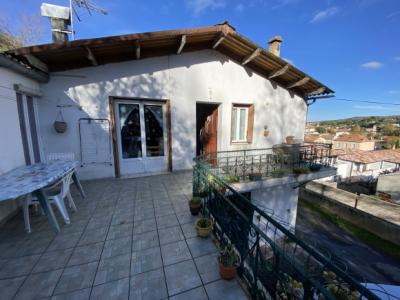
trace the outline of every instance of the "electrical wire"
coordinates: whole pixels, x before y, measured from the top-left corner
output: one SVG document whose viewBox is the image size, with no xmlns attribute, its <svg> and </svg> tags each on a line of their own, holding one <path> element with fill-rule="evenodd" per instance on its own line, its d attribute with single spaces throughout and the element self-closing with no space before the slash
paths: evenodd
<svg viewBox="0 0 400 300">
<path fill-rule="evenodd" d="M 332 100 L 342 101 L 349 102 L 359 102 L 373 104 L 390 105 L 400 106 L 400 103 L 390 102 L 383 102 L 368 100 L 358 100 L 354 99 L 338 98 L 332 98 Z"/>
</svg>

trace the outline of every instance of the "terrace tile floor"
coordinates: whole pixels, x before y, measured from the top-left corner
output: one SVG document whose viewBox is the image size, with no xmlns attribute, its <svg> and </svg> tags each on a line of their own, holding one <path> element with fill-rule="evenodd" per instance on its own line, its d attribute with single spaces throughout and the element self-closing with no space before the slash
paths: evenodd
<svg viewBox="0 0 400 300">
<path fill-rule="evenodd" d="M 171 174 L 131 179 L 116 179 L 98 180 L 83 182 L 87 198 L 83 201 L 73 189 L 73 196 L 78 208 L 78 212 L 70 213 L 71 225 L 64 225 L 60 216 L 55 210 L 59 223 L 62 227 L 60 234 L 53 233 L 45 217 L 33 210 L 31 214 L 32 234 L 25 233 L 22 214 L 19 214 L 0 228 L 0 296 L 1 300 L 14 299 L 187 299 L 248 299 L 237 280 L 227 281 L 221 280 L 218 273 L 217 250 L 211 238 L 203 239 L 197 237 L 194 227 L 195 218 L 190 214 L 187 203 L 191 193 L 191 172 L 180 172 Z"/>
</svg>

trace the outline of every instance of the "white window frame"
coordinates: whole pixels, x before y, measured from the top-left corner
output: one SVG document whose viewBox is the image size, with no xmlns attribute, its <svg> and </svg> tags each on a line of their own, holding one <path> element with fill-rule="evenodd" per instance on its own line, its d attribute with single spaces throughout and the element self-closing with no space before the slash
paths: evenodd
<svg viewBox="0 0 400 300">
<path fill-rule="evenodd" d="M 232 125 L 231 123 L 231 142 L 234 143 L 247 143 L 247 138 L 248 122 L 249 106 L 233 105 L 232 110 L 232 118 L 231 122 L 233 122 L 233 115 L 236 109 L 238 111 L 236 119 L 235 130 L 235 135 L 236 139 L 233 138 Z M 239 139 L 240 133 L 240 110 L 243 110 L 241 109 L 245 110 L 245 126 L 244 130 L 245 136 L 244 134 L 244 139 Z"/>
</svg>

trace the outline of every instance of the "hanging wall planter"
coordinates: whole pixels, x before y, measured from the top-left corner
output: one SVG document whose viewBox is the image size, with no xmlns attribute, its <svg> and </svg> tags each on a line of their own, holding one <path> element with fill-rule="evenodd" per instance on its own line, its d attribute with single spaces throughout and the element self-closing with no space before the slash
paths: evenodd
<svg viewBox="0 0 400 300">
<path fill-rule="evenodd" d="M 60 108 L 59 112 L 53 125 L 56 132 L 59 133 L 63 133 L 65 132 L 67 128 L 67 124 L 64 120 L 62 113 L 61 108 Z"/>
</svg>

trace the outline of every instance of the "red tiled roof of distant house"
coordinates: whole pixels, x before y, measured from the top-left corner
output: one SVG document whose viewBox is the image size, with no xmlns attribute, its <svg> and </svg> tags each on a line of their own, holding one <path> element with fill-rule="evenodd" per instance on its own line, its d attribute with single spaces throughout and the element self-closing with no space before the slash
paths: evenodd
<svg viewBox="0 0 400 300">
<path fill-rule="evenodd" d="M 337 156 L 339 159 L 353 162 L 366 164 L 384 161 L 395 163 L 400 163 L 400 150 L 383 150 L 369 151 L 355 150 L 351 150 L 345 154 Z"/>
<path fill-rule="evenodd" d="M 343 134 L 339 136 L 334 140 L 336 141 L 349 142 L 353 142 L 358 143 L 372 141 L 370 140 L 369 140 L 367 136 L 360 134 Z"/>
<path fill-rule="evenodd" d="M 306 135 L 304 138 L 304 142 L 307 143 L 314 143 L 319 137 L 319 135 L 315 134 L 311 134 L 313 135 Z"/>
</svg>

